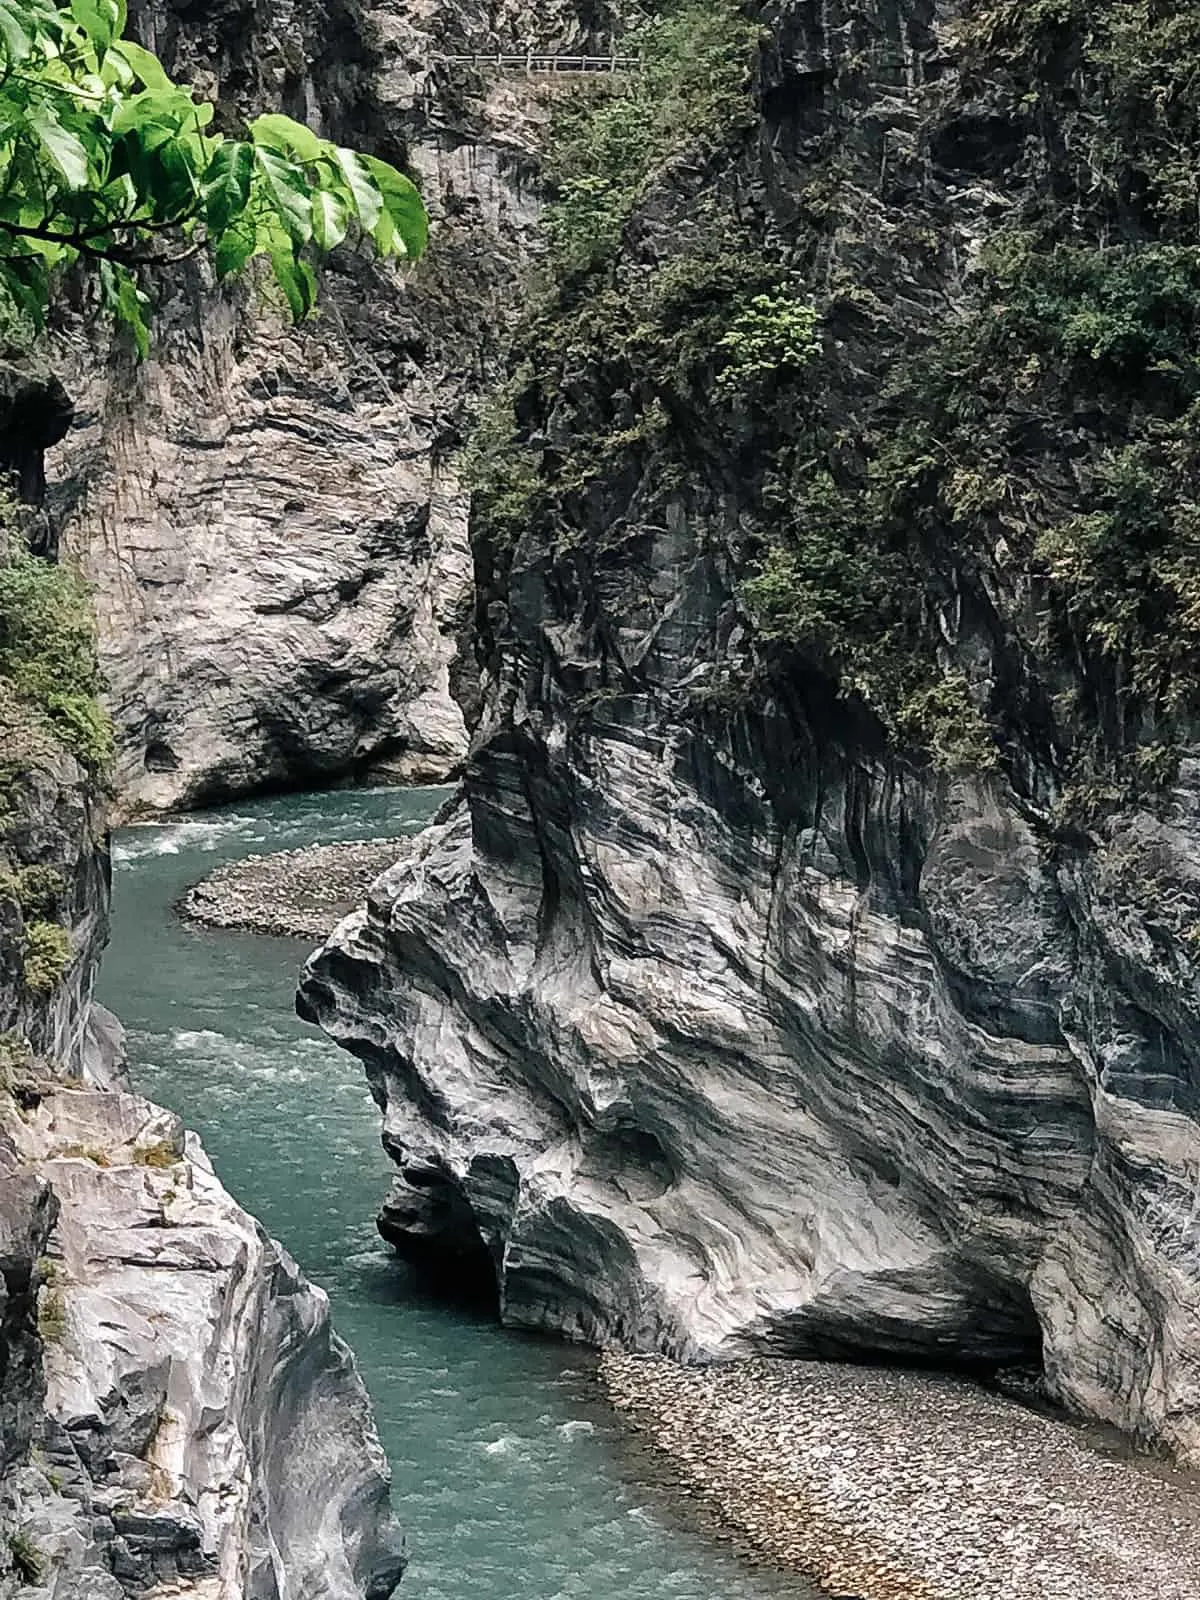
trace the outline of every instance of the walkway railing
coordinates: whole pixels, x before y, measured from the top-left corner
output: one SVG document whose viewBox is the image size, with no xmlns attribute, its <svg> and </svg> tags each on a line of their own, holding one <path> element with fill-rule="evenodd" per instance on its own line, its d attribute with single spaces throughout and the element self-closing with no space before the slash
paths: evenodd
<svg viewBox="0 0 1200 1600">
<path fill-rule="evenodd" d="M 608 55 L 572 55 L 541 52 L 511 53 L 481 53 L 454 55 L 444 54 L 433 57 L 439 64 L 466 65 L 505 72 L 524 72 L 530 75 L 571 73 L 580 74 L 628 72 L 641 70 L 643 64 L 641 56 L 612 53 Z"/>
</svg>

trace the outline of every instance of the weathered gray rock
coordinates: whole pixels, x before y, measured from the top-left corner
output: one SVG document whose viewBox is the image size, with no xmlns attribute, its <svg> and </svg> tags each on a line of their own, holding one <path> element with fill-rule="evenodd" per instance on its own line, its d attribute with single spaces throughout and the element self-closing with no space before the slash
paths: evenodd
<svg viewBox="0 0 1200 1600">
<path fill-rule="evenodd" d="M 387 1600 L 404 1568 L 388 1503 L 388 1471 L 353 1357 L 330 1328 L 327 1299 L 223 1190 L 198 1143 L 172 1115 L 127 1093 L 120 1024 L 91 998 L 96 969 L 107 934 L 109 875 L 106 821 L 97 781 L 55 742 L 43 717 L 0 678 L 0 740 L 4 761 L 0 816 L 0 1596 L 103 1600 L 153 1593 L 187 1593 L 201 1600 Z"/>
<path fill-rule="evenodd" d="M 559 18 L 442 3 L 417 17 L 390 3 L 361 8 L 320 0 L 264 8 L 225 4 L 197 19 L 193 8 L 157 0 L 139 7 L 138 27 L 179 73 L 214 93 L 228 116 L 281 105 L 336 138 L 408 163 L 419 177 L 437 229 L 434 253 L 410 275 L 378 267 L 346 250 L 330 265 L 320 314 L 303 330 L 291 329 L 259 291 L 218 292 L 201 271 L 160 284 L 154 350 L 142 365 L 77 331 L 58 351 L 77 409 L 76 426 L 51 463 L 51 495 L 66 545 L 95 584 L 102 654 L 118 736 L 117 790 L 124 811 L 197 805 L 256 789 L 364 778 L 428 781 L 455 771 L 466 752 L 466 729 L 451 679 L 470 670 L 458 647 L 470 611 L 471 561 L 466 532 L 467 502 L 451 464 L 469 404 L 495 368 L 536 209 L 526 180 L 545 113 L 534 92 L 472 78 L 465 86 L 436 66 L 437 51 L 485 45 L 504 29 L 577 44 L 581 28 L 567 5 Z"/>
<path fill-rule="evenodd" d="M 55 1502 L 39 1504 L 27 1481 L 15 1487 L 8 1511 L 56 1571 L 106 1562 L 127 1594 L 186 1579 L 214 1598 L 322 1595 L 348 1600 L 390 1594 L 404 1564 L 390 1541 L 386 1467 L 351 1354 L 331 1330 L 326 1297 L 303 1279 L 294 1263 L 225 1193 L 196 1141 L 173 1116 L 127 1094 L 55 1088 L 15 1128 L 19 1156 L 52 1190 L 60 1210 L 40 1265 L 39 1315 L 45 1382 L 43 1437 L 67 1500 L 87 1496 L 91 1515 L 111 1518 L 112 1537 L 79 1546 L 80 1528 Z"/>
<path fill-rule="evenodd" d="M 402 1248 L 471 1254 L 482 1240 L 507 1322 L 686 1355 L 873 1352 L 977 1365 L 1044 1358 L 1053 1390 L 1072 1405 L 1200 1457 L 1200 1259 L 1194 1230 L 1199 1143 L 1183 1051 L 1195 1049 L 1195 979 L 1178 944 L 1151 1012 L 1155 909 L 1130 897 L 1153 863 L 1159 894 L 1185 918 L 1195 912 L 1197 765 L 1161 824 L 1142 813 L 1114 821 L 1091 859 L 1055 867 L 1001 785 L 960 785 L 945 794 L 813 747 L 788 776 L 805 792 L 786 808 L 765 792 L 760 767 L 680 731 L 649 698 L 628 706 L 629 721 L 564 742 L 551 719 L 526 712 L 477 753 L 457 816 L 429 832 L 308 965 L 304 1009 L 365 1061 L 399 1173 L 380 1225 Z M 1171 995 L 1173 1033 L 1156 1005 Z"/>
<path fill-rule="evenodd" d="M 1191 748 L 1161 801 L 1113 809 L 1088 835 L 1052 814 L 1063 780 L 1046 750 L 1024 654 L 998 617 L 1003 571 L 975 607 L 929 593 L 948 661 L 984 687 L 1007 689 L 1005 761 L 996 772 L 954 782 L 890 752 L 877 722 L 851 698 L 839 700 L 818 658 L 757 680 L 738 584 L 769 486 L 761 412 L 716 412 L 698 383 L 670 440 L 555 502 L 561 521 L 498 553 L 482 603 L 487 699 L 457 810 L 384 877 L 306 969 L 301 1008 L 364 1060 L 398 1172 L 380 1227 L 403 1250 L 494 1281 L 507 1323 L 686 1356 L 867 1354 L 984 1369 L 1010 1362 L 1043 1363 L 1051 1392 L 1070 1405 L 1200 1461 L 1200 1120 L 1197 1115 L 1200 753 Z M 797 269 L 871 286 L 829 339 L 826 360 L 844 363 L 847 408 L 880 383 L 912 328 L 954 315 L 984 212 L 1004 201 L 968 170 L 943 170 L 922 150 L 909 185 L 894 182 L 892 130 L 914 128 L 920 73 L 947 74 L 931 6 L 821 7 L 798 2 L 770 9 L 761 125 L 714 179 L 680 161 L 648 195 L 628 230 L 629 279 L 674 256 L 707 202 L 779 244 L 812 200 L 810 162 L 831 153 L 840 196 Z M 567 449 L 589 419 L 606 444 L 623 424 L 608 353 L 572 351 L 573 368 L 536 411 L 531 430 Z M 896 45 L 872 77 L 855 51 L 873 31 Z M 921 227 L 946 230 L 936 263 L 920 243 Z M 726 692 L 742 668 L 753 687 L 740 701 Z"/>
</svg>

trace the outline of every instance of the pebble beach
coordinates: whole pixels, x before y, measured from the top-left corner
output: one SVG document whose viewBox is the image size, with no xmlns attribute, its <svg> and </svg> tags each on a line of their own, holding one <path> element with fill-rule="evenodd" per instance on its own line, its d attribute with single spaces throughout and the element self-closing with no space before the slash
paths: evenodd
<svg viewBox="0 0 1200 1600">
<path fill-rule="evenodd" d="M 342 842 L 252 856 L 223 865 L 187 890 L 176 909 L 188 920 L 214 928 L 237 929 L 266 935 L 324 940 L 342 918 L 363 903 L 371 883 L 413 847 L 410 835 L 388 839 Z"/>
<path fill-rule="evenodd" d="M 1085 1431 L 961 1379 L 897 1370 L 800 1361 L 756 1360 L 702 1368 L 608 1351 L 600 1359 L 600 1378 L 609 1398 L 646 1442 L 665 1457 L 683 1492 L 698 1499 L 748 1554 L 802 1574 L 838 1600 L 1200 1600 L 1200 1478 L 1100 1443 Z"/>
</svg>

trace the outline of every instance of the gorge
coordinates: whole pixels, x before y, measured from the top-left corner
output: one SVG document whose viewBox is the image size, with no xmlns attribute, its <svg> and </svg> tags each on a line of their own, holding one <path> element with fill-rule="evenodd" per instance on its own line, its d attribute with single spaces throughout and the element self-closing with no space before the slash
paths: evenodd
<svg viewBox="0 0 1200 1600">
<path fill-rule="evenodd" d="M 1194 215 L 1200 13 L 1141 1 L 681 0 L 658 11 L 615 4 L 368 0 L 138 0 L 136 34 L 215 102 L 220 125 L 278 110 L 414 173 L 434 221 L 429 255 L 406 271 L 344 246 L 326 262 L 318 315 L 294 326 L 258 285 L 218 285 L 204 256 L 145 277 L 157 314 L 145 360 L 99 318 L 85 285 L 63 287 L 43 346 L 4 350 L 0 453 L 18 486 L 0 628 L 0 1595 L 198 1594 L 208 1600 L 383 1600 L 404 1568 L 368 1395 L 319 1289 L 221 1186 L 223 1177 L 343 1300 L 353 1333 L 356 1271 L 385 1274 L 356 1231 L 380 1171 L 350 1174 L 367 1122 L 315 1035 L 274 1029 L 299 946 L 176 928 L 168 905 L 205 867 L 195 828 L 232 853 L 415 833 L 302 967 L 299 1012 L 362 1063 L 393 1170 L 378 1229 L 396 1253 L 494 1308 L 502 1327 L 689 1362 L 847 1361 L 1000 1382 L 1194 1468 L 1200 1466 L 1200 1126 L 1197 1119 L 1200 768 L 1196 747 L 1200 254 Z M 626 1496 L 614 1438 L 566 1354 L 495 1335 L 488 1358 L 551 1417 L 511 1491 L 536 1500 L 578 1442 L 589 1488 L 545 1511 L 588 1555 L 551 1536 L 534 1593 L 783 1596 L 792 1579 L 742 1572 Z M 412 1592 L 516 1600 L 525 1544 L 459 1492 Z M 415 1315 L 377 1291 L 362 1357 L 394 1466 L 441 1447 L 413 1408 L 414 1457 L 387 1407 L 400 1389 L 383 1322 Z M 93 1001 L 109 910 L 108 825 L 154 818 L 118 840 L 145 913 L 124 923 L 101 992 L 134 1028 L 134 1094 L 113 1018 Z M 285 1151 L 290 1096 L 314 1123 L 302 1190 L 270 1182 L 241 1118 L 255 1104 Z M 483 59 L 532 51 L 608 55 L 612 70 L 583 85 Z M 80 589 L 39 589 L 43 555 L 87 579 L 115 748 L 109 757 Z M 435 1346 L 494 1335 L 431 1310 L 408 1354 L 436 1390 Z M 355 1197 L 327 1237 L 288 1221 L 321 1201 L 322 1181 Z M 50 692 L 11 666 L 34 635 L 53 644 Z M 454 782 L 425 800 L 338 786 Z M 488 1405 L 485 1375 L 456 1388 L 450 1415 Z M 404 1482 L 400 1523 L 424 1527 L 420 1482 Z M 208 961 L 232 1011 L 206 1023 Z M 497 1444 L 467 1431 L 451 1476 Z M 709 1380 L 669 1378 L 688 1407 Z"/>
<path fill-rule="evenodd" d="M 303 1010 L 365 1061 L 398 1172 L 380 1226 L 409 1249 L 475 1259 L 511 1324 L 706 1359 L 756 1351 L 1041 1367 L 1051 1396 L 1198 1460 L 1194 914 L 1196 802 L 1186 544 L 1194 504 L 1195 248 L 1137 131 L 1106 151 L 1106 182 L 1093 185 L 1080 144 L 1135 79 L 1141 47 L 1127 13 L 911 5 L 799 6 L 767 16 L 756 97 L 718 74 L 742 39 L 714 21 L 692 145 L 623 196 L 609 111 L 573 135 L 592 151 L 620 222 L 585 232 L 568 181 L 557 213 L 573 225 L 554 291 L 523 326 L 475 517 L 477 640 L 486 691 L 460 799 L 307 967 Z M 1148 139 L 1189 138 L 1182 101 Z M 1165 449 L 1182 476 L 1158 488 Z"/>
</svg>

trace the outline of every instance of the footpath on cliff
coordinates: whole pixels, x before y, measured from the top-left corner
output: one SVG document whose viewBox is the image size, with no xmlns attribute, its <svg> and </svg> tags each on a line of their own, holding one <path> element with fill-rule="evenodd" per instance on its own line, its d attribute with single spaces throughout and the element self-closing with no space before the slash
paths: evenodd
<svg viewBox="0 0 1200 1600">
<path fill-rule="evenodd" d="M 1104 1434 L 963 1378 L 908 1370 L 813 1361 L 761 1359 L 695 1367 L 662 1358 L 604 1351 L 599 1358 L 600 1385 L 639 1439 L 655 1452 L 682 1501 L 701 1511 L 747 1558 L 800 1573 L 840 1600 L 1177 1600 L 1200 1600 L 1200 1479 Z M 178 910 L 202 925 L 311 939 L 323 939 L 366 895 L 372 881 L 412 847 L 411 837 L 316 846 L 227 863 L 189 890 Z"/>
</svg>

